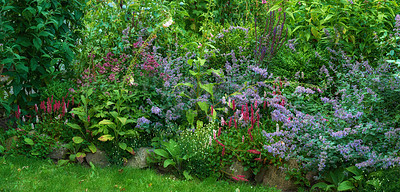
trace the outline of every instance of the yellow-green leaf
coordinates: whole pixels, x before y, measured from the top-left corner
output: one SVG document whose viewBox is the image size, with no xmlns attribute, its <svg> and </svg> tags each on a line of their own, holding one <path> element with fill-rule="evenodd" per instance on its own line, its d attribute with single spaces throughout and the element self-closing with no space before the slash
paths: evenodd
<svg viewBox="0 0 400 192">
<path fill-rule="evenodd" d="M 115 138 L 110 135 L 104 135 L 100 137 L 99 136 L 98 140 L 105 142 L 105 141 L 112 140 Z"/>
<path fill-rule="evenodd" d="M 127 146 L 127 144 L 125 143 L 121 143 L 120 141 L 119 146 L 120 148 L 124 150 L 126 150 Z"/>
<path fill-rule="evenodd" d="M 95 145 L 92 143 L 88 146 L 89 150 L 93 153 L 96 153 L 97 149 Z"/>
<path fill-rule="evenodd" d="M 72 139 L 74 143 L 78 144 L 83 142 L 83 139 L 81 137 L 77 136 L 75 137 L 72 138 Z"/>
</svg>

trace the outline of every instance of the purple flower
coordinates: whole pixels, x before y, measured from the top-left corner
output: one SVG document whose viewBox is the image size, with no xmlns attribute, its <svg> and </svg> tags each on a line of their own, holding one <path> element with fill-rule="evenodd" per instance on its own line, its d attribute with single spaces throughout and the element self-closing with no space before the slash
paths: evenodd
<svg viewBox="0 0 400 192">
<path fill-rule="evenodd" d="M 157 115 L 160 115 L 161 111 L 161 109 L 156 106 L 152 106 L 151 111 L 153 113 Z"/>
<path fill-rule="evenodd" d="M 138 119 L 137 122 L 136 128 L 142 128 L 140 127 L 144 124 L 149 124 L 152 122 L 144 117 L 142 117 Z"/>
</svg>

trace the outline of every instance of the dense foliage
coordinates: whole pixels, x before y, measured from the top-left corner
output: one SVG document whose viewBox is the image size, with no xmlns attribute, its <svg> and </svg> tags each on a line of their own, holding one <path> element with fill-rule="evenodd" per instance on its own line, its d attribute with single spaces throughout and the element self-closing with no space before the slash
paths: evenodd
<svg viewBox="0 0 400 192">
<path fill-rule="evenodd" d="M 10 79 L 6 86 L 14 89 L 12 94 L 2 95 L 2 104 L 13 103 L 13 119 L 18 128 L 0 132 L 0 138 L 10 139 L 0 144 L 0 154 L 23 153 L 29 156 L 46 157 L 52 147 L 63 144 L 68 148 L 69 162 L 82 162 L 86 155 L 103 149 L 112 163 L 122 165 L 141 147 L 153 147 L 149 160 L 152 166 L 170 171 L 179 177 L 188 179 L 215 176 L 241 181 L 251 181 L 268 166 L 282 167 L 290 178 L 303 187 L 311 187 L 306 175 L 311 172 L 319 182 L 312 188 L 346 190 L 359 190 L 382 189 L 383 172 L 392 173 L 400 165 L 400 120 L 399 89 L 400 6 L 394 1 L 336 1 L 324 0 L 302 1 L 261 1 L 257 2 L 239 1 L 91 1 L 55 4 L 47 1 L 34 1 L 16 17 L 28 25 L 19 27 L 13 20 L 20 1 L 7 2 L 3 0 L 2 13 L 7 19 L 1 21 L 0 34 L 6 34 L 2 40 L 4 74 Z M 229 166 L 240 163 L 247 172 L 247 177 L 229 171 Z M 288 168 L 291 161 L 297 162 L 298 168 Z M 73 15 L 60 12 L 74 9 Z M 80 9 L 79 5 L 86 5 L 81 16 Z M 42 12 L 48 9 L 61 10 L 47 13 Z M 45 25 L 36 23 L 47 18 Z M 72 45 L 79 34 L 83 35 Z"/>
</svg>

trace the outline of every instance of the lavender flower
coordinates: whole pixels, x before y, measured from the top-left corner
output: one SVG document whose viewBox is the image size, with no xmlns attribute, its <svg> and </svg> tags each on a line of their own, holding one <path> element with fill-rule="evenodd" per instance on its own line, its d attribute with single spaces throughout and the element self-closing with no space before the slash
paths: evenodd
<svg viewBox="0 0 400 192">
<path fill-rule="evenodd" d="M 134 127 L 139 128 L 140 128 L 145 124 L 146 124 L 148 125 L 152 122 L 144 117 L 140 117 L 142 118 L 137 119 L 137 125 Z"/>
<path fill-rule="evenodd" d="M 151 111 L 153 113 L 157 115 L 160 115 L 161 113 L 161 109 L 156 106 L 152 106 Z"/>
</svg>

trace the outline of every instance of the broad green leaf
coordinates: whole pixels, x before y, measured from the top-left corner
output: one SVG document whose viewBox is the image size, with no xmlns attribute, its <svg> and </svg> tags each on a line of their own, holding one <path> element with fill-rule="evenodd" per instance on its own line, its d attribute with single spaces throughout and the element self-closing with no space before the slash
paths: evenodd
<svg viewBox="0 0 400 192">
<path fill-rule="evenodd" d="M 351 167 L 346 168 L 346 170 L 352 173 L 357 176 L 361 175 L 362 173 L 362 171 L 355 166 L 351 166 Z"/>
<path fill-rule="evenodd" d="M 198 57 L 198 61 L 201 67 L 202 66 L 205 64 L 206 60 L 204 59 L 199 59 Z"/>
<path fill-rule="evenodd" d="M 197 115 L 197 111 L 190 109 L 187 111 L 186 110 L 186 115 L 187 121 L 191 124 L 189 125 L 193 125 L 194 121 L 194 119 Z"/>
<path fill-rule="evenodd" d="M 189 172 L 185 170 L 183 173 L 184 176 L 186 180 L 192 180 L 193 178 L 189 173 Z"/>
<path fill-rule="evenodd" d="M 213 99 L 213 90 L 214 84 L 212 83 L 208 83 L 210 84 L 200 84 L 200 88 L 201 88 L 208 92 L 212 97 Z"/>
<path fill-rule="evenodd" d="M 340 183 L 338 187 L 338 191 L 347 191 L 355 188 L 353 184 L 349 181 L 345 181 L 341 183 Z"/>
<path fill-rule="evenodd" d="M 81 96 L 81 101 L 83 102 L 84 106 L 87 106 L 87 102 L 86 98 L 82 95 Z"/>
<path fill-rule="evenodd" d="M 107 101 L 106 105 L 112 105 L 116 103 L 109 101 Z"/>
<path fill-rule="evenodd" d="M 76 154 L 76 158 L 81 158 L 86 157 L 86 154 L 82 152 L 79 152 Z"/>
<path fill-rule="evenodd" d="M 104 142 L 109 140 L 110 140 L 110 141 L 114 139 L 115 138 L 110 135 L 104 135 L 100 137 L 97 139 Z"/>
<path fill-rule="evenodd" d="M 122 150 L 126 150 L 127 148 L 127 144 L 125 143 L 120 142 L 119 145 L 119 146 Z"/>
<path fill-rule="evenodd" d="M 28 73 L 29 69 L 28 67 L 23 64 L 25 63 L 20 63 L 19 61 L 16 65 L 16 70 L 20 73 Z"/>
<path fill-rule="evenodd" d="M 69 162 L 69 160 L 61 160 L 63 159 L 59 160 L 58 159 L 57 164 L 58 166 L 62 166 L 68 164 Z"/>
<path fill-rule="evenodd" d="M 121 122 L 123 126 L 126 125 L 127 122 L 127 118 L 121 117 L 117 117 L 120 122 Z"/>
<path fill-rule="evenodd" d="M 199 105 L 200 109 L 206 113 L 206 115 L 209 109 L 209 105 L 205 102 L 200 102 L 200 100 L 197 104 Z"/>
<path fill-rule="evenodd" d="M 29 138 L 25 138 L 24 140 L 27 144 L 33 146 L 31 145 L 35 145 L 34 144 L 33 140 Z"/>
<path fill-rule="evenodd" d="M 95 145 L 92 143 L 88 146 L 89 150 L 93 153 L 96 153 L 97 149 Z"/>
<path fill-rule="evenodd" d="M 93 89 L 89 89 L 87 93 L 88 97 L 89 96 L 93 93 Z"/>
<path fill-rule="evenodd" d="M 110 114 L 115 118 L 119 117 L 118 116 L 118 112 L 114 111 L 110 112 Z"/>
<path fill-rule="evenodd" d="M 196 123 L 197 129 L 199 129 L 203 127 L 203 122 L 199 120 L 198 119 Z"/>
<path fill-rule="evenodd" d="M 169 158 L 170 156 L 168 152 L 163 149 L 156 149 L 155 148 L 154 153 L 165 158 Z"/>
<path fill-rule="evenodd" d="M 77 136 L 75 137 L 72 138 L 72 139 L 74 143 L 78 144 L 83 142 L 84 141 L 81 137 Z"/>
<path fill-rule="evenodd" d="M 135 153 L 132 147 L 127 147 L 126 150 L 127 151 L 133 155 L 135 155 Z"/>
<path fill-rule="evenodd" d="M 213 73 L 217 74 L 218 76 L 222 77 L 223 75 L 221 72 L 221 70 L 209 69 L 205 72 L 209 75 L 211 75 Z"/>
<path fill-rule="evenodd" d="M 105 119 L 101 121 L 97 124 L 102 125 L 110 125 L 115 124 L 113 122 L 107 119 Z"/>
<path fill-rule="evenodd" d="M 314 26 L 313 28 L 312 26 L 311 31 L 314 37 L 318 38 L 316 39 L 319 40 L 320 38 L 320 34 L 316 28 Z"/>
<path fill-rule="evenodd" d="M 67 123 L 67 127 L 68 126 L 74 129 L 81 130 L 81 127 L 79 125 L 71 123 Z"/>
<path fill-rule="evenodd" d="M 190 59 L 187 61 L 190 66 L 192 66 L 193 63 L 193 59 Z"/>
<path fill-rule="evenodd" d="M 41 42 L 40 38 L 36 38 L 38 37 L 34 38 L 33 39 L 33 44 L 36 49 L 36 50 L 40 50 L 42 44 L 42 40 Z"/>
<path fill-rule="evenodd" d="M 175 166 L 177 164 L 171 159 L 166 159 L 164 162 L 164 168 L 169 167 L 167 166 L 171 165 Z"/>
<path fill-rule="evenodd" d="M 196 76 L 200 73 L 195 72 L 191 70 L 189 70 L 189 71 L 192 76 Z"/>
<path fill-rule="evenodd" d="M 193 88 L 193 85 L 190 83 L 177 83 L 179 84 L 175 85 L 174 89 L 175 88 L 179 86 L 187 86 Z"/>
<path fill-rule="evenodd" d="M 323 182 L 319 182 L 321 183 L 314 184 L 311 189 L 312 190 L 316 189 L 314 188 L 326 189 L 328 186 L 329 185 Z"/>
<path fill-rule="evenodd" d="M 276 4 L 268 10 L 267 14 L 271 13 L 270 12 L 278 10 L 278 9 L 282 7 L 278 4 Z"/>
</svg>

